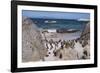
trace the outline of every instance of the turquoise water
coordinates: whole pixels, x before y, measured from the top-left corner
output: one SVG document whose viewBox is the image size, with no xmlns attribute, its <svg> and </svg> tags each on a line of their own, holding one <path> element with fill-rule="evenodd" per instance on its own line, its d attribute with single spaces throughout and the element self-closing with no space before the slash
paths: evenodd
<svg viewBox="0 0 100 73">
<path fill-rule="evenodd" d="M 79 21 L 75 20 L 61 19 L 33 19 L 32 17 L 33 22 L 37 25 L 37 27 L 44 29 L 77 29 L 81 31 L 83 30 L 85 26 L 88 22 L 86 21 Z M 45 23 L 45 21 L 50 21 L 50 22 L 50 23 Z M 51 21 L 57 21 L 53 23 L 52 24 L 51 22 Z"/>
</svg>

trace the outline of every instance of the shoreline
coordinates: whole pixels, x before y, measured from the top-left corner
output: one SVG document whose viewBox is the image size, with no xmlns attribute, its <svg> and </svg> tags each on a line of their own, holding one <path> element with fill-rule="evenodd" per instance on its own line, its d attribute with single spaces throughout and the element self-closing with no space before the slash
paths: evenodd
<svg viewBox="0 0 100 73">
<path fill-rule="evenodd" d="M 81 32 L 79 31 L 80 32 L 68 33 L 63 33 L 51 32 L 45 33 L 41 33 L 43 39 L 47 38 L 45 39 L 49 39 L 48 40 L 52 39 L 56 41 L 60 39 L 65 40 L 71 40 L 75 39 L 80 38 Z M 44 38 L 44 37 L 45 37 L 46 38 Z"/>
</svg>

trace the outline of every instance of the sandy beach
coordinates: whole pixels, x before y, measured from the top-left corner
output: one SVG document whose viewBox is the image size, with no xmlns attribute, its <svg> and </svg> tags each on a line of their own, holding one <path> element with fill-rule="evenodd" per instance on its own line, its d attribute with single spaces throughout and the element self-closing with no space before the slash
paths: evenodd
<svg viewBox="0 0 100 73">
<path fill-rule="evenodd" d="M 81 32 L 69 33 L 63 33 L 49 32 L 44 32 L 46 33 L 41 33 L 42 37 L 43 41 L 44 39 L 44 44 L 47 49 L 48 49 L 46 57 L 44 57 L 44 60 L 47 61 L 63 60 L 76 60 L 85 59 L 89 59 L 90 58 L 90 54 L 89 56 L 90 53 L 90 49 L 89 46 L 90 46 L 89 42 L 84 46 L 82 45 L 87 42 L 83 40 L 85 39 L 82 40 L 78 39 L 82 33 Z M 87 40 L 89 41 L 89 39 Z M 83 41 L 84 43 L 82 43 Z M 85 54 L 84 52 L 85 50 Z"/>
<path fill-rule="evenodd" d="M 86 59 L 87 58 L 83 56 L 86 55 L 82 52 L 85 52 L 83 51 L 87 49 L 87 53 L 90 54 L 89 50 L 90 52 L 89 47 L 90 45 L 87 45 L 88 47 L 82 47 L 80 43 L 79 42 L 73 43 L 75 45 L 73 46 L 66 47 L 66 45 L 63 45 L 63 49 L 60 41 L 57 46 L 54 44 L 53 43 L 51 48 L 51 46 L 48 42 L 47 46 L 48 44 L 48 50 L 47 55 L 49 56 L 45 57 L 45 60 L 49 60 L 47 61 L 52 60 L 71 60 L 82 59 Z M 87 56 L 89 60 L 89 55 L 87 55 Z M 67 43 L 70 41 L 65 42 Z M 84 57 L 85 58 L 83 58 L 83 57 Z"/>
<path fill-rule="evenodd" d="M 53 32 L 45 33 L 41 33 L 43 39 L 45 39 L 44 37 L 45 35 L 46 39 L 50 40 L 51 39 L 53 39 L 55 41 L 62 39 L 63 40 L 71 40 L 79 38 L 81 34 L 80 30 L 79 32 L 71 33 L 59 33 Z"/>
</svg>

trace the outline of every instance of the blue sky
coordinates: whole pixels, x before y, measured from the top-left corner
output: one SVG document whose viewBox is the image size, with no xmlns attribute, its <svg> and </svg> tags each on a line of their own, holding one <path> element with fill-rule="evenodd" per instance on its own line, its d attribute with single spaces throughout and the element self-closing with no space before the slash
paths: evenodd
<svg viewBox="0 0 100 73">
<path fill-rule="evenodd" d="M 55 12 L 51 11 L 53 12 L 43 11 L 34 11 L 26 10 L 22 10 L 22 16 L 24 16 L 32 18 L 43 18 L 47 19 L 45 18 L 50 19 L 90 19 L 90 14 L 88 13 L 82 13 L 68 12 Z"/>
</svg>

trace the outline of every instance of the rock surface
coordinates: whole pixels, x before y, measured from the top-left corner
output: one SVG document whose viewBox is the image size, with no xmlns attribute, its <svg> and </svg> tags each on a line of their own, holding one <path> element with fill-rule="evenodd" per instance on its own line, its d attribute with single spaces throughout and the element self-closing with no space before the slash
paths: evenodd
<svg viewBox="0 0 100 73">
<path fill-rule="evenodd" d="M 38 61 L 42 59 L 43 59 L 46 54 L 47 51 L 43 44 L 42 39 L 40 33 L 40 32 L 37 27 L 32 21 L 32 20 L 26 17 L 23 17 L 22 20 L 22 60 L 23 62 Z"/>
</svg>

